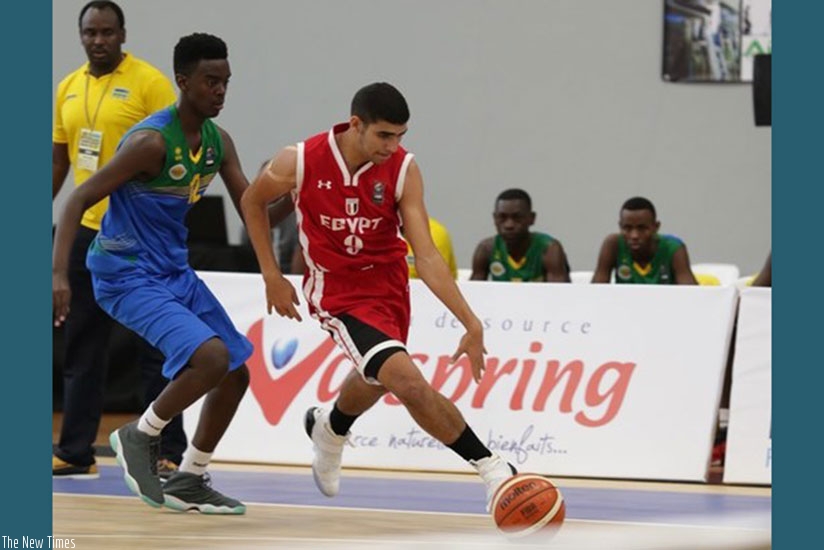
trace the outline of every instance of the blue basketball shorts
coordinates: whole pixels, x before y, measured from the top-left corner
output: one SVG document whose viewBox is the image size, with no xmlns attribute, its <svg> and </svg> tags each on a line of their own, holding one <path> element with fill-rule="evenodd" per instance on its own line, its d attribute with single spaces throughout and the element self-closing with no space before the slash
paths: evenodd
<svg viewBox="0 0 824 550">
<path fill-rule="evenodd" d="M 189 269 L 175 274 L 161 276 L 144 274 L 108 279 L 92 275 L 94 294 L 99 306 L 121 324 L 134 331 L 164 354 L 163 376 L 172 380 L 187 364 L 196 350 L 206 341 L 215 337 L 221 340 L 227 348 L 230 356 L 230 371 L 242 366 L 253 352 L 253 346 L 245 336 L 238 332 L 225 310 L 208 288 L 197 276 L 193 270 Z"/>
</svg>

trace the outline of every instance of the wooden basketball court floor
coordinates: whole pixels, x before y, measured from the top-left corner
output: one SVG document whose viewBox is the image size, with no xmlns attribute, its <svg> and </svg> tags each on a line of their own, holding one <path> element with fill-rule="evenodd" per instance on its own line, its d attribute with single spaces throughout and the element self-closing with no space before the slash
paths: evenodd
<svg viewBox="0 0 824 550">
<path fill-rule="evenodd" d="M 213 486 L 247 504 L 245 516 L 213 516 L 151 508 L 130 494 L 122 478 L 122 471 L 111 458 L 99 458 L 100 480 L 53 480 L 53 536 L 73 540 L 76 549 L 238 549 L 245 548 L 394 549 L 483 549 L 506 548 L 644 549 L 770 549 L 771 491 L 769 487 L 739 487 L 703 484 L 638 482 L 560 478 L 555 480 L 567 500 L 567 518 L 561 532 L 553 540 L 514 544 L 499 535 L 484 508 L 484 488 L 475 475 L 344 470 L 339 496 L 330 499 L 317 492 L 309 468 L 214 464 L 211 470 Z"/>
</svg>

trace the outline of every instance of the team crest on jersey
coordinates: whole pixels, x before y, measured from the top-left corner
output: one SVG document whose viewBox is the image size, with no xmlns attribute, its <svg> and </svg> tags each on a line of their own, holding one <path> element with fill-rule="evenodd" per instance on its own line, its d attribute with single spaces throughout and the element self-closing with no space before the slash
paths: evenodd
<svg viewBox="0 0 824 550">
<path fill-rule="evenodd" d="M 169 177 L 176 181 L 183 179 L 187 172 L 186 167 L 182 164 L 176 164 L 169 169 Z"/>
<path fill-rule="evenodd" d="M 372 200 L 375 204 L 379 205 L 383 204 L 385 191 L 385 186 L 382 182 L 376 181 L 373 185 L 372 196 Z"/>
<path fill-rule="evenodd" d="M 492 275 L 498 277 L 502 276 L 505 272 L 505 268 L 501 262 L 496 260 L 491 263 L 489 267 L 489 270 Z"/>
<path fill-rule="evenodd" d="M 629 280 L 631 277 L 631 268 L 627 265 L 623 264 L 618 267 L 617 272 L 617 278 L 624 280 Z"/>
<path fill-rule="evenodd" d="M 359 198 L 345 198 L 345 208 L 347 215 L 352 216 L 358 215 L 359 207 Z"/>
<path fill-rule="evenodd" d="M 215 163 L 215 153 L 214 148 L 210 146 L 207 149 L 205 153 L 205 167 L 212 167 Z"/>
</svg>

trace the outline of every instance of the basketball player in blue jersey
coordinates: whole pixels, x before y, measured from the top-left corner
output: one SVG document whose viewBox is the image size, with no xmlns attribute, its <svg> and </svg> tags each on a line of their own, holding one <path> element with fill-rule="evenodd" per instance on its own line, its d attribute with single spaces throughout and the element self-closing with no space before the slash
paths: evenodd
<svg viewBox="0 0 824 550">
<path fill-rule="evenodd" d="M 245 363 L 254 348 L 235 328 L 225 311 L 189 265 L 184 218 L 193 203 L 197 202 L 215 175 L 220 174 L 237 208 L 247 184 L 231 137 L 211 121 L 223 108 L 230 75 L 226 44 L 215 36 L 197 33 L 181 38 L 174 50 L 174 72 L 180 92 L 179 102 L 146 118 L 125 135 L 114 158 L 71 194 L 57 226 L 53 256 L 53 306 L 56 325 L 62 323 L 68 313 L 70 290 L 67 275 L 69 251 L 84 210 L 108 196 L 111 204 L 87 256 L 87 265 L 92 274 L 95 297 L 104 311 L 158 348 L 166 358 L 162 372 L 171 381 L 139 419 L 113 432 L 110 439 L 130 489 L 151 506 L 223 514 L 244 514 L 245 505 L 210 488 L 206 471 L 211 455 L 228 426 L 246 390 L 249 376 Z M 205 395 L 205 400 L 197 428 L 178 471 L 162 487 L 156 472 L 156 457 L 160 432 L 170 419 Z"/>
</svg>

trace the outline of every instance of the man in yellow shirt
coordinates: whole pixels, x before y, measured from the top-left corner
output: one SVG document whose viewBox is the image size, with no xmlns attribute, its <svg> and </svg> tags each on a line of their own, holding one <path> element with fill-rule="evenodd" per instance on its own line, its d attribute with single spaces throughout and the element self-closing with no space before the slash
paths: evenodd
<svg viewBox="0 0 824 550">
<path fill-rule="evenodd" d="M 53 135 L 53 199 L 58 195 L 71 167 L 77 187 L 112 158 L 121 138 L 129 128 L 150 114 L 175 102 L 176 94 L 170 81 L 155 67 L 121 49 L 126 37 L 123 11 L 112 1 L 91 1 L 83 7 L 79 16 L 80 39 L 89 61 L 64 78 L 57 87 Z M 87 210 L 72 248 L 69 274 L 73 292 L 65 332 L 65 344 L 63 420 L 59 442 L 53 456 L 53 477 L 98 478 L 93 447 L 102 413 L 108 344 L 114 321 L 96 305 L 90 275 L 85 264 L 87 249 L 97 233 L 108 204 L 107 198 Z M 163 357 L 141 339 L 141 373 L 146 389 L 146 403 L 150 403 L 166 384 L 161 374 Z M 180 416 L 165 429 L 159 464 L 161 472 L 174 469 L 174 464 L 179 463 L 187 443 Z"/>
<path fill-rule="evenodd" d="M 437 249 L 447 264 L 454 280 L 458 278 L 457 265 L 453 250 L 450 236 L 447 229 L 438 221 L 431 217 L 429 219 L 429 228 L 432 239 Z M 418 278 L 415 266 L 414 257 L 411 247 L 407 241 L 407 262 L 409 269 L 409 278 Z"/>
</svg>

